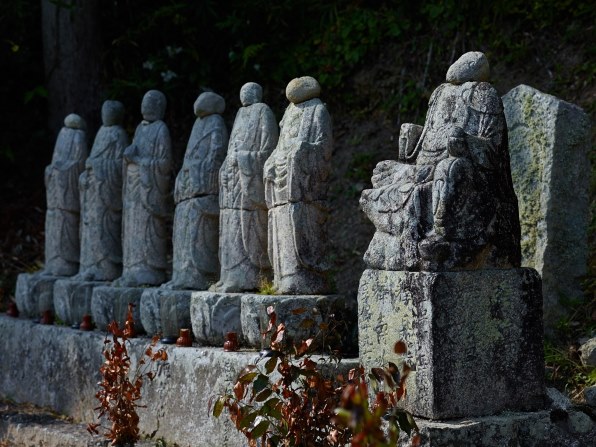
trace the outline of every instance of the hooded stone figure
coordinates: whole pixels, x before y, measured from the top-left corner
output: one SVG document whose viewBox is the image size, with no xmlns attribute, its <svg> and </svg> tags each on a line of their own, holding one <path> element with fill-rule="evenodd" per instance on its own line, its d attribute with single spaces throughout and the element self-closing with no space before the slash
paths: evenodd
<svg viewBox="0 0 596 447">
<path fill-rule="evenodd" d="M 240 96 L 242 107 L 238 110 L 230 138 L 227 155 L 219 172 L 220 184 L 220 233 L 219 256 L 221 267 L 220 281 L 214 286 L 215 291 L 230 292 L 248 291 L 257 289 L 261 280 L 269 277 L 271 268 L 267 251 L 267 206 L 265 202 L 263 180 L 263 165 L 277 144 L 279 132 L 275 117 L 270 108 L 262 102 L 262 90 L 261 85 L 251 82 L 241 87 Z"/>
<path fill-rule="evenodd" d="M 113 285 L 118 286 L 160 285 L 166 280 L 168 232 L 167 221 L 171 214 L 171 192 L 170 181 L 172 166 L 171 143 L 169 131 L 163 120 L 166 107 L 166 99 L 163 93 L 156 90 L 149 90 L 143 98 L 141 108 L 143 121 L 138 125 L 131 145 L 127 147 L 124 154 L 123 205 L 123 274 Z"/>
<path fill-rule="evenodd" d="M 85 170 L 79 178 L 81 198 L 81 248 L 80 269 L 76 279 L 88 281 L 97 281 L 114 280 L 121 274 L 122 268 L 122 170 L 123 153 L 129 142 L 128 135 L 121 125 L 124 117 L 124 106 L 119 101 L 104 101 L 101 112 L 103 124 L 97 134 L 90 155 L 85 164 Z"/>
<path fill-rule="evenodd" d="M 330 115 L 319 98 L 320 86 L 312 76 L 293 79 L 286 88 L 286 96 L 290 102 L 280 124 L 280 136 L 276 147 L 264 166 L 265 195 L 268 208 L 269 257 L 274 271 L 274 286 L 279 294 L 322 294 L 330 291 L 326 276 L 328 266 L 325 260 L 327 239 L 326 224 L 328 217 L 327 195 L 332 149 L 332 132 Z"/>
<path fill-rule="evenodd" d="M 363 191 L 360 202 L 362 208 L 377 229 L 365 255 L 365 262 L 372 268 L 387 270 L 431 271 L 488 268 L 508 268 L 520 265 L 520 232 L 517 202 L 510 175 L 507 131 L 502 102 L 497 92 L 488 82 L 490 70 L 486 57 L 481 52 L 469 52 L 460 57 L 448 70 L 445 83 L 436 88 L 431 97 L 424 127 L 411 124 L 402 125 L 399 141 L 398 161 L 383 161 L 375 168 L 372 179 L 373 189 Z"/>
<path fill-rule="evenodd" d="M 79 232 L 80 210 L 78 179 L 83 169 L 88 152 L 84 120 L 76 114 L 69 114 L 64 121 L 64 126 L 60 131 L 57 138 L 51 163 L 45 169 L 45 180 L 47 199 L 47 208 L 45 226 L 45 266 L 44 273 L 54 276 L 71 276 L 77 273 L 79 269 L 80 245 Z"/>
<path fill-rule="evenodd" d="M 219 272 L 218 251 L 219 218 L 219 206 L 218 201 L 219 185 L 218 178 L 220 168 L 225 156 L 228 140 L 228 134 L 222 115 L 225 109 L 225 101 L 223 97 L 211 92 L 205 92 L 198 97 L 194 105 L 194 111 L 197 118 L 191 132 L 184 158 L 183 165 L 176 179 L 175 192 L 176 205 L 174 223 L 173 246 L 173 279 L 164 287 L 178 289 L 205 290 L 216 277 Z"/>
</svg>

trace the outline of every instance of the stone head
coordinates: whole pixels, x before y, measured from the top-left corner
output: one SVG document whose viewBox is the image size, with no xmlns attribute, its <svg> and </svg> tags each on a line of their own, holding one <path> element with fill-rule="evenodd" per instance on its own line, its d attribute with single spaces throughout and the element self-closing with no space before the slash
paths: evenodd
<svg viewBox="0 0 596 447">
<path fill-rule="evenodd" d="M 76 114 L 72 113 L 67 116 L 66 117 L 64 121 L 64 125 L 66 128 L 75 129 L 85 130 L 86 128 L 86 123 L 83 118 Z"/>
<path fill-rule="evenodd" d="M 490 69 L 488 61 L 483 52 L 467 52 L 449 67 L 446 77 L 447 82 L 458 85 L 470 81 L 484 82 L 489 80 L 490 74 Z"/>
<path fill-rule="evenodd" d="M 286 88 L 286 96 L 289 101 L 295 104 L 298 104 L 307 100 L 319 97 L 321 92 L 321 86 L 315 78 L 308 76 L 304 77 L 296 78 L 289 82 Z"/>
<path fill-rule="evenodd" d="M 103 103 L 101 113 L 103 126 L 107 126 L 106 127 L 120 124 L 123 122 L 124 114 L 124 107 L 122 103 L 118 101 L 108 100 Z"/>
<path fill-rule="evenodd" d="M 225 109 L 225 102 L 224 98 L 217 94 L 212 92 L 203 92 L 197 99 L 194 104 L 194 111 L 196 116 L 200 118 L 213 114 L 222 114 Z"/>
<path fill-rule="evenodd" d="M 141 110 L 142 115 L 145 120 L 151 122 L 159 120 L 162 120 L 165 114 L 166 104 L 166 99 L 165 95 L 161 92 L 157 90 L 149 90 L 144 96 L 142 101 Z"/>
<path fill-rule="evenodd" d="M 262 88 L 258 83 L 250 82 L 243 85 L 240 91 L 240 99 L 242 106 L 248 106 L 262 101 Z"/>
</svg>

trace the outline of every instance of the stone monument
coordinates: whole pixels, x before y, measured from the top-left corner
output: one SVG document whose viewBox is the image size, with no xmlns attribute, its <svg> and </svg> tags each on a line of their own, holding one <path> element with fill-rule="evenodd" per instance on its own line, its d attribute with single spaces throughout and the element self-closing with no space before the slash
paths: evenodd
<svg viewBox="0 0 596 447">
<path fill-rule="evenodd" d="M 97 134 L 90 155 L 85 164 L 85 170 L 79 178 L 81 217 L 80 233 L 81 237 L 80 273 L 71 278 L 57 281 L 54 287 L 54 304 L 57 316 L 67 324 L 80 323 L 84 314 L 91 314 L 91 297 L 93 288 L 115 279 L 121 274 L 122 268 L 121 218 L 122 212 L 122 160 L 124 149 L 129 145 L 129 138 L 122 125 L 124 114 L 124 106 L 119 101 L 104 101 L 101 112 L 103 124 Z"/>
<path fill-rule="evenodd" d="M 241 107 L 237 113 L 231 134 L 226 158 L 220 171 L 220 240 L 219 257 L 221 265 L 220 281 L 214 287 L 214 291 L 229 292 L 253 291 L 258 289 L 260 281 L 269 279 L 271 269 L 267 249 L 267 206 L 265 202 L 263 179 L 263 165 L 277 144 L 279 132 L 275 116 L 269 107 L 262 102 L 262 87 L 252 81 L 242 87 L 240 93 Z"/>
<path fill-rule="evenodd" d="M 405 407 L 416 415 L 432 419 L 489 415 L 505 410 L 537 410 L 543 405 L 544 371 L 542 352 L 542 302 L 540 277 L 534 269 L 520 268 L 520 231 L 516 198 L 511 181 L 506 124 L 500 97 L 489 82 L 489 64 L 483 53 L 471 52 L 465 54 L 448 69 L 446 81 L 432 93 L 424 127 L 404 123 L 400 132 L 398 160 L 380 162 L 373 172 L 372 189 L 364 191 L 360 202 L 363 210 L 375 225 L 376 231 L 364 258 L 368 266 L 361 279 L 358 299 L 360 357 L 366 367 L 381 366 L 389 361 L 409 370 Z M 407 353 L 395 353 L 392 348 L 399 339 L 407 345 Z"/>
<path fill-rule="evenodd" d="M 563 299 L 583 299 L 580 281 L 587 272 L 588 246 L 589 194 L 591 170 L 588 156 L 590 149 L 590 118 L 581 108 L 522 84 L 502 97 L 509 130 L 509 146 L 514 187 L 520 200 L 521 245 L 522 265 L 534 268 L 541 274 L 543 283 L 545 329 L 551 333 L 560 318 L 567 312 L 561 303 Z"/>
<path fill-rule="evenodd" d="M 53 296 L 53 288 L 56 280 L 76 274 L 79 269 L 80 244 L 79 233 L 80 206 L 78 180 L 83 169 L 88 152 L 84 120 L 76 114 L 69 114 L 64 121 L 64 126 L 60 131 L 57 138 L 51 163 L 45 169 L 45 178 L 47 205 L 45 228 L 45 269 L 35 274 L 22 274 L 18 276 L 15 296 L 17 305 L 23 316 L 38 317 L 42 312 L 50 310 L 54 313 Z"/>
<path fill-rule="evenodd" d="M 149 90 L 143 98 L 141 108 L 143 120 L 137 127 L 132 143 L 124 152 L 122 235 L 123 275 L 115 280 L 111 287 L 97 287 L 93 290 L 92 303 L 92 316 L 98 327 L 103 329 L 111 320 L 124 321 L 129 302 L 135 304 L 135 320 L 141 330 L 139 306 L 140 299 L 144 286 L 161 284 L 166 280 L 167 259 L 168 229 L 167 224 L 171 214 L 171 180 L 172 160 L 170 135 L 166 124 L 162 121 L 166 107 L 166 99 L 164 94 L 156 90 Z"/>
<path fill-rule="evenodd" d="M 189 139 L 182 167 L 176 178 L 174 199 L 176 204 L 173 231 L 173 272 L 171 281 L 158 288 L 145 289 L 141 301 L 141 319 L 146 330 L 150 333 L 163 332 L 164 338 L 177 338 L 179 328 L 190 328 L 190 299 L 192 290 L 204 290 L 216 280 L 219 269 L 218 255 L 219 209 L 218 197 L 219 189 L 218 175 L 225 156 L 228 140 L 228 132 L 221 114 L 225 111 L 225 101 L 223 97 L 211 92 L 205 92 L 198 97 L 194 105 L 194 112 L 197 117 Z"/>
</svg>

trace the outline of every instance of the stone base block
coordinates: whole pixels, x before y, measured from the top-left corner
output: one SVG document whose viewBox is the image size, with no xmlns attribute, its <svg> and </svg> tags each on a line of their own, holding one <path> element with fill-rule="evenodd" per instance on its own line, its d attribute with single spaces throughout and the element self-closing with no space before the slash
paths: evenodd
<svg viewBox="0 0 596 447">
<path fill-rule="evenodd" d="M 228 332 L 237 332 L 239 340 L 242 340 L 242 330 L 240 314 L 240 302 L 242 295 L 241 293 L 223 293 L 204 291 L 198 291 L 192 293 L 190 310 L 193 334 L 196 340 L 201 344 L 222 347 L 225 340 L 225 334 Z"/>
<path fill-rule="evenodd" d="M 104 286 L 108 284 L 107 282 L 93 281 L 76 281 L 69 279 L 62 279 L 55 282 L 53 294 L 53 301 L 56 314 L 62 321 L 69 325 L 76 323 L 81 323 L 84 314 L 91 314 L 91 303 L 93 288 L 100 286 Z"/>
<path fill-rule="evenodd" d="M 358 297 L 359 343 L 361 360 L 366 369 L 384 365 L 391 360 L 399 366 L 406 364 L 412 369 L 406 383 L 407 389 L 404 407 L 416 415 L 431 419 L 444 419 L 495 414 L 504 410 L 531 411 L 544 408 L 544 378 L 541 280 L 534 269 L 521 268 L 506 270 L 487 270 L 452 272 L 415 272 L 366 270 L 361 278 Z M 403 339 L 409 351 L 401 356 L 394 352 L 394 344 Z"/>
<path fill-rule="evenodd" d="M 331 314 L 341 315 L 341 320 L 350 321 L 356 312 L 356 303 L 354 299 L 349 299 L 343 296 L 335 295 L 268 295 L 246 294 L 241 297 L 241 320 L 243 339 L 247 346 L 259 348 L 264 347 L 261 333 L 266 330 L 268 323 L 267 307 L 274 305 L 278 323 L 283 322 L 287 327 L 286 335 L 297 342 L 316 336 L 321 330 L 320 326 L 323 322 L 328 323 L 332 319 Z"/>
<path fill-rule="evenodd" d="M 133 315 L 136 333 L 145 333 L 140 316 L 140 302 L 142 293 L 147 289 L 145 288 L 100 286 L 93 289 L 91 304 L 91 314 L 97 328 L 102 331 L 106 330 L 108 324 L 115 320 L 122 327 L 125 322 L 129 303 L 134 304 Z"/>
<path fill-rule="evenodd" d="M 143 291 L 140 302 L 140 317 L 145 330 L 150 336 L 161 332 L 163 337 L 178 337 L 180 329 L 185 328 L 190 329 L 191 325 L 190 304 L 192 291 L 186 290 L 173 290 L 158 288 L 150 288 Z"/>
<path fill-rule="evenodd" d="M 31 274 L 25 273 L 18 275 L 16 285 L 15 298 L 17 306 L 22 316 L 33 318 L 39 317 L 44 311 L 49 310 L 54 311 L 53 295 L 54 291 L 54 283 L 58 280 L 67 278 L 61 277 L 45 275 L 41 272 Z"/>
</svg>

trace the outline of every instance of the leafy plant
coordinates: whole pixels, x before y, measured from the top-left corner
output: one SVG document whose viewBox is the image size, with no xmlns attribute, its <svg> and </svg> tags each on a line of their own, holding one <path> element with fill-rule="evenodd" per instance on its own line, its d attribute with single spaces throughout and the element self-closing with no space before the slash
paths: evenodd
<svg viewBox="0 0 596 447">
<path fill-rule="evenodd" d="M 320 364 L 310 354 L 314 339 L 310 338 L 289 346 L 286 340 L 286 328 L 283 323 L 277 324 L 275 309 L 271 305 L 267 310 L 270 322 L 262 337 L 269 338 L 270 349 L 263 351 L 256 362 L 245 367 L 236 380 L 232 393 L 219 396 L 213 401 L 212 415 L 219 417 L 225 409 L 238 430 L 249 440 L 249 446 L 276 447 L 321 446 L 325 447 L 350 445 L 359 447 L 394 445 L 401 428 L 408 433 L 418 429 L 411 415 L 395 405 L 405 392 L 406 367 L 401 377 L 396 365 L 391 363 L 387 368 L 373 368 L 370 378 L 374 389 L 382 385 L 383 390 L 377 392 L 373 404 L 369 405 L 368 387 L 363 368 L 352 369 L 346 378 L 340 374 L 334 380 L 324 374 Z M 383 419 L 389 422 L 389 439 L 385 439 L 382 424 Z M 419 438 L 416 434 L 412 439 L 412 445 L 419 445 Z M 331 357 L 329 362 L 340 362 L 336 357 Z M 401 349 L 402 344 L 395 345 Z"/>
<path fill-rule="evenodd" d="M 100 389 L 95 395 L 100 404 L 95 410 L 100 419 L 105 416 L 112 423 L 110 428 L 105 434 L 105 438 L 112 440 L 111 445 L 132 445 L 139 440 L 139 418 L 136 409 L 143 407 L 137 403 L 141 398 L 141 389 L 146 378 L 152 381 L 155 376 L 152 366 L 154 362 L 167 360 L 168 356 L 164 349 L 154 350 L 160 335 L 154 336 L 150 344 L 146 349 L 133 374 L 130 374 L 131 366 L 131 361 L 128 351 L 129 339 L 134 337 L 133 304 L 129 304 L 126 320 L 122 329 L 115 320 L 108 325 L 109 335 L 105 337 L 103 354 L 106 359 L 100 369 L 102 379 L 99 383 Z M 89 423 L 87 429 L 91 434 L 98 434 L 101 423 Z"/>
</svg>

